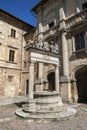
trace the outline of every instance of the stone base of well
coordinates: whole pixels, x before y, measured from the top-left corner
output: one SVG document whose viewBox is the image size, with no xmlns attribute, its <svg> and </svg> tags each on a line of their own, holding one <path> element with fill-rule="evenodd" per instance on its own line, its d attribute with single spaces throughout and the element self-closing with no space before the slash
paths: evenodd
<svg viewBox="0 0 87 130">
<path fill-rule="evenodd" d="M 21 117 L 25 118 L 34 119 L 55 119 L 60 120 L 60 119 L 74 116 L 76 114 L 76 110 L 74 108 L 70 108 L 66 106 L 63 105 L 62 100 L 60 94 L 58 94 L 58 93 L 54 91 L 55 92 L 35 92 L 34 95 L 34 99 L 30 100 L 28 104 L 23 105 L 21 109 L 16 110 L 16 114 Z"/>
</svg>

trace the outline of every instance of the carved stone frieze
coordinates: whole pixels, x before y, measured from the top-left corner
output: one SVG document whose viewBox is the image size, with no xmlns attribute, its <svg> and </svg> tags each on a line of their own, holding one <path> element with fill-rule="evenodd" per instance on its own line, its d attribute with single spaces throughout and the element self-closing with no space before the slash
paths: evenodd
<svg viewBox="0 0 87 130">
<path fill-rule="evenodd" d="M 43 41 L 39 40 L 41 41 L 37 41 L 36 46 L 36 48 L 43 50 L 44 50 L 54 53 L 58 53 L 58 44 L 52 41 L 50 42 L 45 41 L 41 40 Z"/>
<path fill-rule="evenodd" d="M 41 49 L 43 49 L 43 40 L 39 39 L 41 40 L 38 40 L 36 44 L 36 48 Z"/>
<path fill-rule="evenodd" d="M 46 41 L 42 40 L 44 39 L 40 40 L 42 39 L 39 40 L 34 43 L 30 43 L 29 46 L 30 47 L 42 50 L 54 53 L 58 53 L 58 43 L 55 42 L 57 41 L 49 41 L 51 42 Z"/>
<path fill-rule="evenodd" d="M 43 50 L 49 51 L 50 50 L 49 47 L 49 43 L 45 41 L 44 44 L 43 48 L 45 49 Z"/>
</svg>

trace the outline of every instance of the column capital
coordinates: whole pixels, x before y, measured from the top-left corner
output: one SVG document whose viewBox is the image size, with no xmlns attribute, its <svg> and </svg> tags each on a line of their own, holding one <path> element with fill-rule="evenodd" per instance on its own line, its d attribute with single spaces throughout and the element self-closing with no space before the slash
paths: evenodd
<svg viewBox="0 0 87 130">
<path fill-rule="evenodd" d="M 59 64 L 55 64 L 55 66 L 54 64 L 55 68 L 59 67 Z"/>
<path fill-rule="evenodd" d="M 31 65 L 32 63 L 32 65 L 36 63 L 35 61 L 29 61 L 29 65 Z"/>
<path fill-rule="evenodd" d="M 64 27 L 59 29 L 60 33 L 67 33 L 67 31 L 68 31 L 66 26 Z"/>
</svg>

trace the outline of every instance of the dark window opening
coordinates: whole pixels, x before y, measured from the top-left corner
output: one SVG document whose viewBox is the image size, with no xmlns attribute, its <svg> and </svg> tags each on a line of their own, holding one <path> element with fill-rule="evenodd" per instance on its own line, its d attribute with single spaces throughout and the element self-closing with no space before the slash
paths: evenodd
<svg viewBox="0 0 87 130">
<path fill-rule="evenodd" d="M 75 42 L 76 50 L 84 49 L 85 47 L 85 41 L 84 32 L 82 32 L 80 33 L 75 35 Z"/>
<path fill-rule="evenodd" d="M 36 68 L 36 79 L 38 79 L 38 74 L 39 76 L 38 72 L 39 68 L 39 63 L 38 62 L 35 64 Z"/>
<path fill-rule="evenodd" d="M 87 7 L 87 2 L 82 5 L 82 9 L 86 9 Z"/>
<path fill-rule="evenodd" d="M 16 30 L 12 29 L 11 30 L 11 37 L 15 37 L 16 35 Z"/>
<path fill-rule="evenodd" d="M 11 82 L 13 81 L 13 76 L 8 75 L 10 76 L 8 76 L 8 81 Z"/>
<path fill-rule="evenodd" d="M 26 95 L 30 94 L 29 93 L 29 80 L 26 80 Z"/>
<path fill-rule="evenodd" d="M 52 23 L 49 23 L 49 28 L 52 28 L 54 26 L 54 22 L 50 22 Z"/>
<path fill-rule="evenodd" d="M 24 67 L 26 67 L 26 61 L 24 61 Z"/>
<path fill-rule="evenodd" d="M 9 50 L 9 61 L 14 62 L 14 59 L 15 51 L 11 50 Z"/>
<path fill-rule="evenodd" d="M 47 77 L 49 85 L 48 86 L 48 90 L 50 91 L 54 91 L 55 89 L 55 74 L 56 73 L 52 72 L 48 74 Z"/>
</svg>

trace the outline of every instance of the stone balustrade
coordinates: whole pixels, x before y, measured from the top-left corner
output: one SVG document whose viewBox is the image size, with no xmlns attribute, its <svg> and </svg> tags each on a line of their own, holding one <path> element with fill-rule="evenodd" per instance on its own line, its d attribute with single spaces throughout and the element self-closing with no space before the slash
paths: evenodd
<svg viewBox="0 0 87 130">
<path fill-rule="evenodd" d="M 86 21 L 87 21 L 87 9 L 82 10 L 84 11 L 79 12 L 72 16 L 68 17 L 65 21 L 66 25 L 68 28 L 74 25 L 75 24 L 76 24 L 83 21 L 83 22 Z"/>
<path fill-rule="evenodd" d="M 57 26 L 56 26 L 52 27 L 52 28 L 47 30 L 43 32 L 44 38 L 46 38 L 50 37 L 54 35 L 56 35 L 57 31 L 57 27 L 56 29 Z"/>
</svg>

